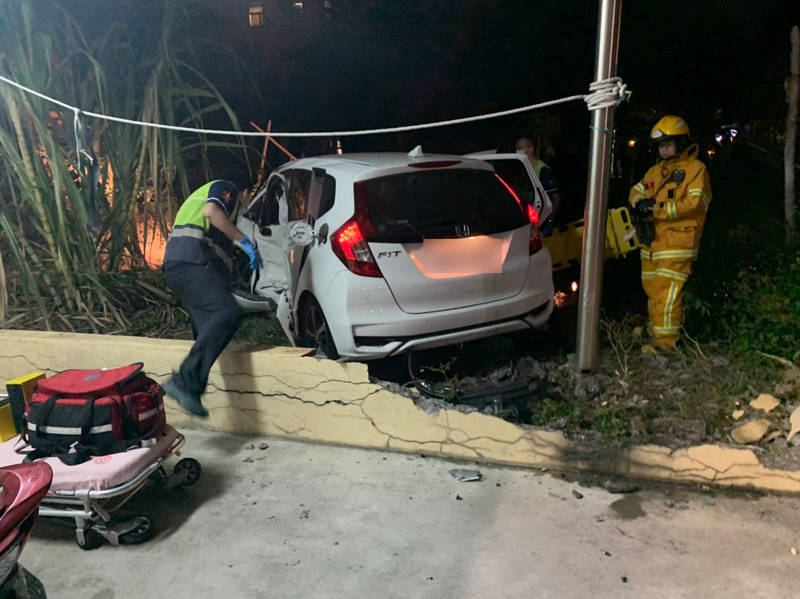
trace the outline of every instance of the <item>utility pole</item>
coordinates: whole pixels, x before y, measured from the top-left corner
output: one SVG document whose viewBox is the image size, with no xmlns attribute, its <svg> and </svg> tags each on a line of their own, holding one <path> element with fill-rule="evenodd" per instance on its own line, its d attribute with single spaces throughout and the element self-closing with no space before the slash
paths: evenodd
<svg viewBox="0 0 800 599">
<path fill-rule="evenodd" d="M 612 136 L 615 106 L 592 111 L 591 146 L 587 199 L 584 218 L 585 222 L 581 268 L 577 345 L 577 366 L 580 371 L 590 371 L 596 369 L 599 328 L 599 319 L 602 295 L 602 280 L 604 257 Z M 597 39 L 595 81 L 602 81 L 616 76 L 619 46 L 622 0 L 599 0 L 598 31 Z"/>
</svg>

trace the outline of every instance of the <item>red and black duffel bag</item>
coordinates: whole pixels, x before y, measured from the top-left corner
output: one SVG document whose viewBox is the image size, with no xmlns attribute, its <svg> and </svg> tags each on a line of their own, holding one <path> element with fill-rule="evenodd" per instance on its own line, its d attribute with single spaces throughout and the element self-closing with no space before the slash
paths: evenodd
<svg viewBox="0 0 800 599">
<path fill-rule="evenodd" d="M 163 392 L 158 384 L 142 372 L 143 363 L 136 363 L 125 367 L 103 370 L 67 370 L 39 381 L 26 409 L 26 432 L 24 438 L 33 449 L 27 453 L 29 459 L 57 455 L 65 464 L 76 464 L 88 460 L 90 456 L 104 455 L 126 450 L 153 436 L 163 428 L 166 422 L 163 401 Z"/>
</svg>

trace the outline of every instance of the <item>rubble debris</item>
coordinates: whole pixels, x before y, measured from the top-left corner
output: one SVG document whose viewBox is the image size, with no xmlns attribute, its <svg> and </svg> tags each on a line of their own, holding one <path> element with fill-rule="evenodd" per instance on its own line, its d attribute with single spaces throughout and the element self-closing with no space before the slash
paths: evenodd
<svg viewBox="0 0 800 599">
<path fill-rule="evenodd" d="M 764 419 L 750 421 L 735 428 L 731 432 L 731 437 L 736 443 L 743 444 L 757 443 L 775 426 L 771 421 Z"/>
<path fill-rule="evenodd" d="M 460 482 L 480 481 L 483 477 L 482 473 L 478 470 L 460 469 L 452 469 L 448 472 Z"/>
<path fill-rule="evenodd" d="M 577 499 L 581 499 L 585 496 L 583 494 L 578 491 L 573 489 L 572 491 L 572 495 Z"/>
<path fill-rule="evenodd" d="M 621 480 L 616 481 L 607 478 L 602 485 L 604 489 L 610 493 L 618 494 L 631 493 L 639 490 L 639 486 L 633 482 Z"/>
<path fill-rule="evenodd" d="M 789 434 L 787 436 L 787 442 L 791 440 L 794 435 L 800 431 L 800 407 L 795 408 L 790 417 L 790 426 L 791 426 Z"/>
<path fill-rule="evenodd" d="M 744 414 L 744 410 L 740 409 L 736 410 L 732 413 L 732 418 L 735 420 L 739 420 Z"/>
<path fill-rule="evenodd" d="M 771 395 L 762 393 L 756 399 L 749 402 L 749 405 L 756 410 L 762 410 L 767 413 L 768 413 L 780 405 L 780 401 Z"/>
<path fill-rule="evenodd" d="M 269 449 L 269 444 L 267 442 L 263 442 L 258 445 L 258 449 L 261 450 L 266 450 L 268 447 Z"/>
<path fill-rule="evenodd" d="M 789 383 L 783 383 L 775 386 L 774 391 L 773 390 L 774 395 L 782 399 L 789 400 L 797 398 L 800 398 L 800 389 L 795 384 Z"/>
<path fill-rule="evenodd" d="M 698 444 L 702 442 L 706 439 L 706 425 L 704 421 L 699 419 L 688 419 L 673 417 L 661 417 L 654 419 L 650 427 L 656 441 L 668 445 L 672 444 L 676 439 L 681 440 L 689 444 Z"/>
</svg>

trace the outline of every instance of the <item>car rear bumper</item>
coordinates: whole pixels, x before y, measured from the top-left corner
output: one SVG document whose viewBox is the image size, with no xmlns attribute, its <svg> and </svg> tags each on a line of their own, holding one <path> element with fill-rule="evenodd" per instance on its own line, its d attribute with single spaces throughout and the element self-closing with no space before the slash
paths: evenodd
<svg viewBox="0 0 800 599">
<path fill-rule="evenodd" d="M 409 314 L 398 307 L 387 284 L 381 279 L 371 279 L 343 273 L 336 277 L 320 301 L 339 353 L 342 357 L 358 360 L 378 359 L 401 353 L 410 349 L 420 349 L 454 344 L 520 330 L 542 327 L 548 322 L 553 309 L 553 286 L 550 253 L 544 248 L 530 262 L 525 284 L 518 295 L 492 302 L 454 309 L 418 314 Z"/>
</svg>

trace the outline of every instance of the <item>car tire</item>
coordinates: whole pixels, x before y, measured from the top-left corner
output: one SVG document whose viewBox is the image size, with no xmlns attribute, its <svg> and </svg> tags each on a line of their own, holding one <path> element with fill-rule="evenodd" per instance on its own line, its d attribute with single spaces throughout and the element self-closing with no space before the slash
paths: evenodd
<svg viewBox="0 0 800 599">
<path fill-rule="evenodd" d="M 315 298 L 309 296 L 303 303 L 300 316 L 301 335 L 301 345 L 308 347 L 313 347 L 324 354 L 330 359 L 338 359 L 339 355 L 328 324 L 321 307 Z"/>
</svg>

